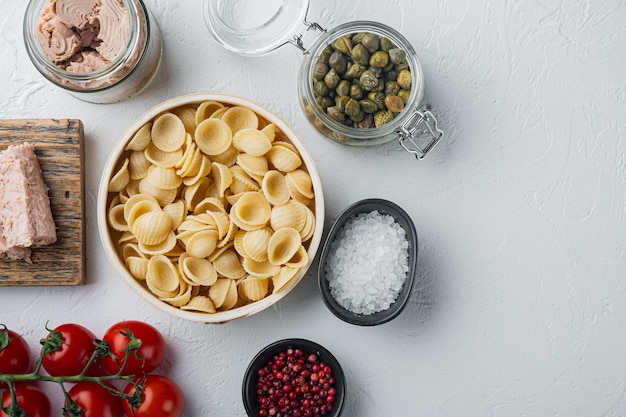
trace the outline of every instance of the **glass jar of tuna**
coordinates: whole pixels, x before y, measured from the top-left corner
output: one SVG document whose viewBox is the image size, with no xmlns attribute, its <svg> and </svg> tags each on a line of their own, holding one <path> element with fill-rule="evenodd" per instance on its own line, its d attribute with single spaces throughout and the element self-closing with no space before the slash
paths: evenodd
<svg viewBox="0 0 626 417">
<path fill-rule="evenodd" d="M 162 50 L 161 34 L 155 20 L 141 0 L 31 0 L 26 9 L 23 28 L 24 40 L 29 57 L 36 68 L 47 80 L 60 87 L 79 99 L 94 103 L 110 103 L 122 101 L 138 94 L 148 85 L 158 71 Z"/>
<path fill-rule="evenodd" d="M 370 21 L 352 21 L 329 30 L 308 20 L 309 0 L 269 0 L 260 5 L 244 0 L 205 0 L 205 19 L 211 35 L 225 48 L 239 54 L 256 56 L 265 54 L 286 44 L 294 45 L 305 54 L 299 73 L 298 88 L 303 110 L 315 128 L 326 137 L 340 144 L 361 147 L 378 145 L 397 139 L 404 149 L 422 159 L 442 140 L 443 134 L 433 113 L 423 107 L 424 77 L 416 52 L 408 40 L 396 30 L 381 23 Z M 310 37 L 314 35 L 310 48 L 305 46 L 304 36 Z"/>
</svg>

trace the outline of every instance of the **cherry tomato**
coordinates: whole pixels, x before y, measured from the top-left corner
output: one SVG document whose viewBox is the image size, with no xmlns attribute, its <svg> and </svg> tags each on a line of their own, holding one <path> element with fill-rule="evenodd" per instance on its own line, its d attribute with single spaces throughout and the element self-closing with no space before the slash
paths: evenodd
<svg viewBox="0 0 626 417">
<path fill-rule="evenodd" d="M 129 345 L 132 339 L 130 335 L 142 341 L 139 350 L 131 353 L 122 372 L 123 375 L 139 375 L 143 373 L 149 373 L 161 364 L 165 351 L 165 344 L 164 339 L 160 332 L 154 327 L 149 324 L 139 321 L 124 321 L 115 324 L 108 329 L 104 335 L 103 340 L 109 343 L 111 352 L 115 357 L 107 356 L 103 358 L 102 362 L 105 369 L 113 375 L 118 373 L 124 361 Z"/>
<path fill-rule="evenodd" d="M 51 417 L 51 405 L 50 401 L 44 392 L 39 388 L 31 384 L 16 384 L 16 395 L 17 403 L 25 412 L 24 417 Z M 11 392 L 7 389 L 2 396 L 2 406 L 5 408 L 12 406 Z M 4 411 L 0 410 L 0 417 L 5 417 L 8 415 Z"/>
<path fill-rule="evenodd" d="M 78 383 L 72 387 L 68 393 L 70 397 L 82 410 L 82 417 L 122 417 L 124 412 L 122 405 L 122 400 L 120 396 L 114 394 L 106 388 L 98 383 L 94 382 L 87 382 L 83 381 Z M 113 389 L 112 385 L 107 385 Z M 68 416 L 69 412 L 64 415 Z"/>
<path fill-rule="evenodd" d="M 181 390 L 174 382 L 163 376 L 150 374 L 146 376 L 142 396 L 141 404 L 134 410 L 134 414 L 130 403 L 126 400 L 123 401 L 123 406 L 127 417 L 182 417 L 185 407 L 185 399 Z M 135 395 L 136 387 L 133 383 L 129 383 L 125 388 L 124 393 L 130 396 Z M 137 378 L 136 383 L 142 380 Z"/>
<path fill-rule="evenodd" d="M 28 344 L 20 335 L 13 331 L 4 327 L 0 331 L 0 374 L 22 374 L 31 372 L 35 369 L 32 366 L 32 361 Z M 5 382 L 0 382 L 0 390 L 8 388 Z"/>
<path fill-rule="evenodd" d="M 96 337 L 91 331 L 81 325 L 68 323 L 59 326 L 53 330 L 59 332 L 62 338 L 60 349 L 47 354 L 43 357 L 43 367 L 51 376 L 72 376 L 80 374 L 84 369 L 88 363 L 95 349 L 94 341 Z M 47 339 L 51 340 L 54 336 L 49 335 Z M 91 375 L 92 371 L 87 373 Z"/>
</svg>

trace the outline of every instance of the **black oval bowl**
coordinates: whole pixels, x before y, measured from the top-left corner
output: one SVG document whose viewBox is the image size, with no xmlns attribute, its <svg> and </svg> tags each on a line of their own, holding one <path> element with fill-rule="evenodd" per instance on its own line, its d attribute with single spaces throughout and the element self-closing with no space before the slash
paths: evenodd
<svg viewBox="0 0 626 417">
<path fill-rule="evenodd" d="M 245 372 L 242 387 L 242 393 L 244 405 L 247 415 L 251 417 L 259 417 L 259 406 L 257 402 L 257 397 L 258 369 L 264 366 L 277 355 L 290 348 L 298 348 L 309 354 L 314 353 L 325 363 L 331 367 L 335 381 L 336 395 L 332 410 L 323 417 L 336 417 L 340 416 L 345 400 L 346 393 L 345 378 L 342 368 L 336 358 L 324 347 L 314 342 L 305 339 L 291 338 L 277 341 L 265 347 L 252 359 Z"/>
<path fill-rule="evenodd" d="M 330 311 L 337 317 L 344 321 L 355 325 L 366 326 L 373 326 L 385 323 L 397 317 L 405 307 L 409 298 L 415 278 L 418 252 L 418 239 L 414 224 L 410 216 L 400 207 L 394 203 L 383 199 L 364 199 L 353 204 L 343 211 L 335 221 L 328 234 L 323 246 L 318 267 L 318 282 L 323 301 Z M 408 252 L 408 270 L 405 282 L 395 302 L 386 310 L 367 315 L 353 313 L 340 305 L 331 294 L 327 279 L 325 270 L 328 256 L 333 242 L 347 221 L 358 214 L 371 212 L 376 210 L 383 215 L 391 215 L 395 220 L 405 231 L 409 245 Z"/>
</svg>

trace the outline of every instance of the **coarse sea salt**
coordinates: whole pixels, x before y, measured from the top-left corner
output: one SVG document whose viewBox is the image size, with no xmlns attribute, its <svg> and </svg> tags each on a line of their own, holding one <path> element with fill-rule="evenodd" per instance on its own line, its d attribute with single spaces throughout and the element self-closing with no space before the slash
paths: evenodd
<svg viewBox="0 0 626 417">
<path fill-rule="evenodd" d="M 367 213 L 361 213 L 350 218 L 341 229 L 331 245 L 325 268 L 326 277 L 328 281 L 331 295 L 341 306 L 354 313 L 368 315 L 388 309 L 395 301 L 406 279 L 408 270 L 408 242 L 405 231 L 390 215 L 382 214 L 377 210 Z"/>
</svg>

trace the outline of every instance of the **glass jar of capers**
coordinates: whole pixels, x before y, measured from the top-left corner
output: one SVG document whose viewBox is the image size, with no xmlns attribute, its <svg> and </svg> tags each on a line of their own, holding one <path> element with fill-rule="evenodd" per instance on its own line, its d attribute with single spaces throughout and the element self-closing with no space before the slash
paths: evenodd
<svg viewBox="0 0 626 417">
<path fill-rule="evenodd" d="M 405 148 L 421 159 L 436 145 L 443 135 L 436 125 L 436 121 L 430 112 L 419 110 L 424 92 L 424 81 L 421 66 L 412 45 L 395 30 L 380 23 L 368 21 L 357 21 L 341 25 L 320 36 L 312 47 L 308 49 L 309 57 L 301 67 L 299 85 L 303 107 L 307 116 L 317 130 L 335 142 L 355 146 L 372 146 L 398 139 Z M 427 133 L 426 144 L 421 146 L 413 136 L 420 128 L 420 124 L 425 124 L 424 129 Z"/>
<path fill-rule="evenodd" d="M 317 130 L 330 139 L 341 144 L 355 146 L 368 146 L 377 145 L 397 139 L 405 149 L 421 159 L 430 152 L 443 136 L 432 113 L 421 108 L 424 91 L 423 73 L 415 51 L 407 40 L 393 28 L 373 21 L 357 21 L 344 24 L 326 32 L 319 24 L 307 20 L 309 0 L 276 0 L 260 3 L 243 0 L 205 0 L 205 18 L 211 35 L 225 48 L 244 55 L 262 55 L 289 43 L 302 50 L 306 57 L 301 67 L 298 85 L 304 112 Z M 318 33 L 311 47 L 305 47 L 302 37 L 308 33 Z"/>
</svg>

